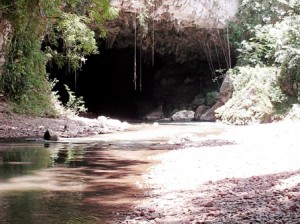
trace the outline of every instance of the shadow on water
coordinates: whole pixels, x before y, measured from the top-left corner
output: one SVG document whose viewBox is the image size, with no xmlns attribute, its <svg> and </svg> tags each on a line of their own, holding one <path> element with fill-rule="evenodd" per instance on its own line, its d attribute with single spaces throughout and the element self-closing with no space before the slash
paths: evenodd
<svg viewBox="0 0 300 224">
<path fill-rule="evenodd" d="M 141 180 L 140 176 L 149 166 L 146 157 L 150 155 L 147 150 L 123 150 L 107 147 L 93 147 L 82 144 L 51 144 L 46 147 L 42 144 L 25 145 L 21 144 L 1 144 L 0 149 L 0 223 L 12 224 L 17 223 L 35 224 L 46 223 L 50 224 L 63 223 L 112 223 L 118 211 L 120 214 L 118 218 L 122 219 L 122 211 L 126 211 L 138 200 L 143 198 L 143 192 L 137 188 L 136 183 Z"/>
</svg>

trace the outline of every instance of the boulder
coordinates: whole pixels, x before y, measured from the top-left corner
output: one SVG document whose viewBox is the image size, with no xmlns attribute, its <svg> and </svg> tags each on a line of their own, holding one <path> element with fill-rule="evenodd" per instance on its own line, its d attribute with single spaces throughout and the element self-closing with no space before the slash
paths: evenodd
<svg viewBox="0 0 300 224">
<path fill-rule="evenodd" d="M 215 110 L 223 105 L 223 103 L 219 101 L 216 102 L 216 103 L 203 114 L 201 115 L 199 120 L 204 121 L 214 121 L 216 120 L 215 115 Z"/>
<path fill-rule="evenodd" d="M 58 134 L 48 129 L 44 132 L 43 138 L 44 140 L 51 141 L 58 141 L 59 139 L 59 138 Z"/>
<path fill-rule="evenodd" d="M 220 88 L 220 92 L 217 98 L 217 102 L 218 101 L 224 104 L 232 97 L 233 91 L 233 81 L 232 77 L 228 74 L 227 74 L 224 79 L 222 84 Z"/>
<path fill-rule="evenodd" d="M 215 104 L 203 114 L 201 115 L 199 120 L 204 121 L 215 121 L 216 119 L 215 114 L 215 110 L 224 105 L 231 97 L 233 93 L 233 80 L 229 74 L 227 74 L 224 79 L 222 85 L 221 84 L 219 95 L 218 93 L 217 98 Z"/>
<path fill-rule="evenodd" d="M 209 107 L 205 105 L 201 105 L 197 107 L 194 117 L 194 120 L 201 120 L 201 116 L 209 109 Z"/>
<path fill-rule="evenodd" d="M 181 110 L 183 111 L 179 111 L 172 115 L 171 118 L 174 121 L 192 121 L 194 118 L 195 112 L 193 111 L 185 110 Z"/>
</svg>

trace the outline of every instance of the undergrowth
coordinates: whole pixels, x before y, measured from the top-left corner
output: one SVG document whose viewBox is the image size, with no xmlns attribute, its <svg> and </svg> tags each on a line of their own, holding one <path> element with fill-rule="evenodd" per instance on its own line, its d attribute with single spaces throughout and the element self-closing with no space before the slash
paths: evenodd
<svg viewBox="0 0 300 224">
<path fill-rule="evenodd" d="M 230 24 L 230 39 L 232 44 L 237 48 L 238 56 L 237 67 L 227 73 L 234 78 L 233 85 L 234 85 L 233 96 L 225 105 L 216 110 L 216 118 L 226 122 L 236 124 L 247 124 L 253 122 L 269 122 L 278 119 L 284 118 L 295 104 L 299 104 L 300 96 L 300 39 L 299 35 L 300 31 L 300 5 L 299 1 L 265 0 L 241 0 L 240 12 L 236 16 L 236 21 Z"/>
<path fill-rule="evenodd" d="M 231 124 L 242 125 L 250 123 L 262 123 L 282 119 L 288 112 L 291 106 L 290 101 L 291 103 L 292 98 L 283 93 L 280 87 L 279 76 L 280 78 L 280 70 L 275 67 L 263 67 L 257 66 L 255 67 L 246 66 L 242 67 L 237 67 L 229 71 L 227 75 L 230 75 L 233 81 L 233 94 L 231 99 L 226 104 L 215 111 L 216 118 Z"/>
<path fill-rule="evenodd" d="M 96 28 L 100 37 L 105 37 L 105 31 L 104 24 L 106 20 L 112 19 L 117 16 L 117 10 L 111 7 L 109 0 L 94 0 L 80 1 L 68 0 L 46 1 L 20 0 L 2 0 L 0 3 L 0 20 L 5 20 L 11 24 L 13 32 L 6 49 L 0 49 L 5 55 L 5 64 L 3 68 L 3 72 L 0 78 L 0 92 L 13 108 L 14 112 L 27 114 L 37 116 L 45 116 L 49 117 L 57 116 L 59 113 L 54 103 L 51 83 L 46 72 L 46 65 L 51 60 L 59 66 L 66 66 L 75 71 L 79 68 L 87 55 L 98 53 L 95 34 L 91 27 Z M 74 97 L 74 93 L 69 90 L 70 104 L 65 106 L 76 113 L 84 109 L 81 98 Z"/>
</svg>

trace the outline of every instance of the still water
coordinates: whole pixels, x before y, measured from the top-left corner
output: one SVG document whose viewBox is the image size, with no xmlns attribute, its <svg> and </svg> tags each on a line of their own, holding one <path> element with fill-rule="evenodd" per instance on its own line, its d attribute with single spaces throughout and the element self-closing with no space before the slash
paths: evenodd
<svg viewBox="0 0 300 224">
<path fill-rule="evenodd" d="M 147 168 L 146 158 L 149 153 L 141 148 L 137 150 L 128 150 L 129 146 L 124 150 L 120 150 L 119 146 L 108 144 L 46 144 L 40 143 L 30 144 L 20 143 L 16 144 L 6 143 L 0 143 L 0 223 L 9 224 L 72 223 L 114 223 L 113 218 L 124 211 L 128 210 L 133 203 L 142 198 L 144 192 L 139 192 L 136 185 L 143 170 Z"/>
<path fill-rule="evenodd" d="M 142 175 L 156 162 L 149 158 L 166 150 L 174 149 L 173 145 L 161 144 L 175 137 L 184 134 L 191 133 L 201 137 L 223 132 L 223 127 L 215 124 L 166 124 L 157 126 L 147 125 L 122 132 L 104 135 L 98 136 L 85 139 L 78 141 L 70 139 L 57 143 L 45 143 L 40 141 L 32 142 L 24 141 L 11 143 L 0 142 L 0 224 L 55 224 L 59 223 L 66 224 L 98 224 L 115 223 L 125 217 L 132 205 L 137 204 L 147 195 L 144 188 L 140 189 L 139 187 L 143 180 Z"/>
</svg>

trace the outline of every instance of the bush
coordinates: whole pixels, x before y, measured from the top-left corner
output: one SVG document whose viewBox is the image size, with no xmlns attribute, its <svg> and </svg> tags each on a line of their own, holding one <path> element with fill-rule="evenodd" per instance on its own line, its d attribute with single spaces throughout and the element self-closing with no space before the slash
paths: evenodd
<svg viewBox="0 0 300 224">
<path fill-rule="evenodd" d="M 238 55 L 238 66 L 229 72 L 234 80 L 234 93 L 232 98 L 223 106 L 216 111 L 216 117 L 229 123 L 238 124 L 246 124 L 252 122 L 267 122 L 284 117 L 295 102 L 300 99 L 300 35 L 300 5 L 299 1 L 266 0 L 242 0 L 240 10 L 236 22 L 230 24 L 230 39 L 232 44 L 237 47 Z"/>
<path fill-rule="evenodd" d="M 280 71 L 277 67 L 262 67 L 258 66 L 254 68 L 249 66 L 237 67 L 227 73 L 233 78 L 233 88 L 234 90 L 232 98 L 224 105 L 216 110 L 215 113 L 216 118 L 231 124 L 235 124 L 240 125 L 252 123 L 254 122 L 259 123 L 269 122 L 273 120 L 280 119 L 282 115 L 288 112 L 289 106 L 286 106 L 284 111 L 279 105 L 286 105 L 289 99 L 286 95 L 282 93 L 279 83 Z"/>
</svg>

